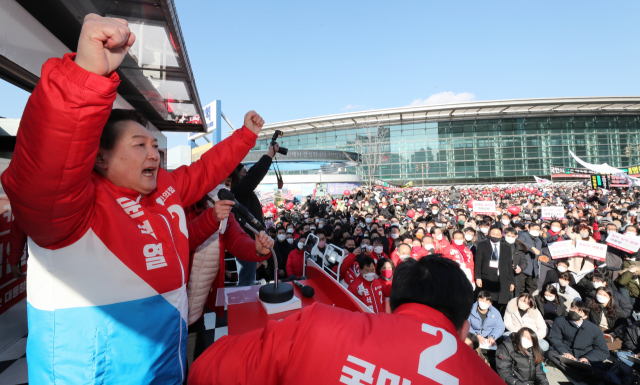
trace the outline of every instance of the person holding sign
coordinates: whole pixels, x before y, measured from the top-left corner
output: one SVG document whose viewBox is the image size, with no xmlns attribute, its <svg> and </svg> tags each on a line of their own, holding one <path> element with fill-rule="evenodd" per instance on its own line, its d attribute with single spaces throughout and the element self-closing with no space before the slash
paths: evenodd
<svg viewBox="0 0 640 385">
<path fill-rule="evenodd" d="M 592 229 L 585 224 L 580 224 L 574 228 L 568 227 L 567 230 L 567 234 L 574 244 L 575 245 L 577 241 L 596 242 L 596 241 L 592 236 Z M 567 259 L 569 265 L 568 270 L 576 274 L 579 274 L 585 271 L 593 270 L 595 266 L 595 261 L 591 258 L 578 256 Z"/>
</svg>

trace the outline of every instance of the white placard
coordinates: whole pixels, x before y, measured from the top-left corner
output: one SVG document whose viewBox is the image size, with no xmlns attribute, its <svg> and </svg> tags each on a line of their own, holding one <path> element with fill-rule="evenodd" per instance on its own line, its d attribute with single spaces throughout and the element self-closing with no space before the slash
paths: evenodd
<svg viewBox="0 0 640 385">
<path fill-rule="evenodd" d="M 495 201 L 477 201 L 475 200 L 472 202 L 473 206 L 473 211 L 475 214 L 486 215 L 494 215 L 496 212 L 496 208 Z"/>
<path fill-rule="evenodd" d="M 637 252 L 640 247 L 640 237 L 632 236 L 628 236 L 615 232 L 611 232 L 606 239 L 606 243 L 611 246 L 629 253 L 633 253 Z"/>
<path fill-rule="evenodd" d="M 567 258 L 576 256 L 576 251 L 572 240 L 567 240 L 565 241 L 555 242 L 549 245 L 548 248 L 552 258 L 553 259 Z"/>
<path fill-rule="evenodd" d="M 601 261 L 605 261 L 606 257 L 607 245 L 594 242 L 591 242 L 579 240 L 576 242 L 575 249 L 579 256 L 588 257 Z"/>
<path fill-rule="evenodd" d="M 544 220 L 559 219 L 563 219 L 565 214 L 565 210 L 564 207 L 560 206 L 542 206 L 541 209 L 541 219 Z"/>
</svg>

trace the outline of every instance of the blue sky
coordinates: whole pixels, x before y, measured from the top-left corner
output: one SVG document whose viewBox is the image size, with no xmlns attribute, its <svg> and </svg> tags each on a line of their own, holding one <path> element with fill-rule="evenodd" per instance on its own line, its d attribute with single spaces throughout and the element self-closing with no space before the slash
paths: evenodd
<svg viewBox="0 0 640 385">
<path fill-rule="evenodd" d="M 392 1 L 286 1 L 264 2 L 193 0 L 175 0 L 202 105 L 217 99 L 222 100 L 222 109 L 235 126 L 240 126 L 245 112 L 255 108 L 269 123 L 353 111 L 452 101 L 575 96 L 627 96 L 640 94 L 640 82 L 637 17 L 640 12 L 640 1 L 597 2 L 593 1 Z M 25 100 L 24 94 L 0 82 L 0 116 L 18 117 Z M 186 142 L 186 134 L 169 135 L 169 148 Z"/>
</svg>

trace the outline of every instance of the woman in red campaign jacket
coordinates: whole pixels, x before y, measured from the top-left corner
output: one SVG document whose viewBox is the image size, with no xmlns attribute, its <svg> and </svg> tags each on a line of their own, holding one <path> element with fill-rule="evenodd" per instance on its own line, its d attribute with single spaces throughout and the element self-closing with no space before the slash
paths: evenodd
<svg viewBox="0 0 640 385">
<path fill-rule="evenodd" d="M 290 252 L 288 258 L 286 268 L 287 276 L 295 275 L 295 277 L 300 277 L 303 275 L 304 259 L 304 253 L 303 249 L 306 241 L 307 234 L 303 234 L 296 240 L 294 240 L 295 249 Z"/>
<path fill-rule="evenodd" d="M 375 313 L 384 312 L 384 296 L 382 283 L 376 278 L 376 264 L 372 258 L 364 255 L 358 262 L 360 268 L 361 274 L 349 285 L 348 290 L 353 294 L 364 304 L 368 307 Z"/>
<path fill-rule="evenodd" d="M 390 297 L 392 282 L 393 278 L 393 274 L 395 270 L 395 266 L 393 265 L 392 261 L 386 258 L 384 258 L 379 260 L 378 264 L 376 266 L 376 273 L 379 277 L 378 279 L 383 287 L 383 293 L 387 301 Z"/>
<path fill-rule="evenodd" d="M 474 264 L 473 253 L 464 245 L 464 235 L 462 231 L 456 230 L 453 234 L 453 244 L 451 244 L 441 252 L 444 257 L 452 260 L 458 263 L 461 268 L 469 278 L 471 283 L 475 283 Z"/>
<path fill-rule="evenodd" d="M 30 327 L 27 346 L 28 374 L 30 383 L 54 383 L 181 384 L 185 378 L 187 322 L 186 284 L 190 249 L 204 241 L 187 222 L 183 208 L 194 203 L 223 180 L 254 146 L 264 121 L 253 111 L 245 116 L 244 127 L 202 155 L 200 160 L 171 172 L 161 169 L 157 140 L 147 128 L 145 117 L 135 110 L 112 110 L 120 81 L 116 69 L 136 39 L 125 21 L 91 14 L 85 17 L 78 44 L 78 53 L 48 60 L 43 66 L 40 79 L 25 108 L 18 132 L 13 159 L 1 178 L 17 222 L 28 236 L 29 266 L 27 285 L 27 308 Z M 197 223 L 202 227 L 214 228 L 215 217 L 203 214 Z"/>
<path fill-rule="evenodd" d="M 455 263 L 444 258 L 428 256 L 419 261 L 409 260 L 396 268 L 390 302 L 393 314 L 357 313 L 334 307 L 316 303 L 280 321 L 268 321 L 266 327 L 237 336 L 225 336 L 212 345 L 195 361 L 189 377 L 189 385 L 233 385 L 253 384 L 270 385 L 379 384 L 389 383 L 398 384 L 427 384 L 492 385 L 504 383 L 498 375 L 471 349 L 463 342 L 469 330 L 468 318 L 474 301 L 471 284 Z"/>
</svg>

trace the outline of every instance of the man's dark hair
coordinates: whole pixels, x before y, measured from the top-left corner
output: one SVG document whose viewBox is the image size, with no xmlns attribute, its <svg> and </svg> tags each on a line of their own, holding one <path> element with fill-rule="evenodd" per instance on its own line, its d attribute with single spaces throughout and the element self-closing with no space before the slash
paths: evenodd
<svg viewBox="0 0 640 385">
<path fill-rule="evenodd" d="M 342 242 L 342 245 L 346 245 L 347 241 L 351 240 L 355 242 L 354 238 L 350 237 L 345 237 Z"/>
<path fill-rule="evenodd" d="M 148 123 L 147 118 L 140 112 L 134 109 L 113 109 L 104 127 L 101 135 L 99 148 L 105 150 L 112 150 L 120 136 L 121 132 L 117 127 L 117 123 L 124 121 L 133 121 L 141 125 L 146 128 Z"/>
<path fill-rule="evenodd" d="M 358 263 L 361 271 L 363 269 L 367 266 L 372 265 L 374 265 L 375 268 L 375 262 L 371 256 L 365 255 L 366 256 L 362 256 L 358 259 Z"/>
<path fill-rule="evenodd" d="M 393 311 L 401 305 L 407 303 L 414 303 L 426 305 L 442 313 L 452 322 L 456 329 L 460 329 L 470 314 L 474 300 L 472 287 L 469 281 L 456 262 L 445 258 L 440 253 L 422 257 L 419 261 L 410 258 L 398 265 L 395 271 L 390 300 L 391 310 Z"/>
<path fill-rule="evenodd" d="M 590 312 L 590 308 L 585 302 L 581 301 L 574 301 L 571 307 L 575 307 L 579 310 L 583 312 L 584 314 L 588 316 Z"/>
<path fill-rule="evenodd" d="M 478 299 L 487 299 L 491 301 L 492 301 L 492 298 L 491 293 L 485 290 L 483 290 L 479 292 L 477 296 Z"/>
</svg>

